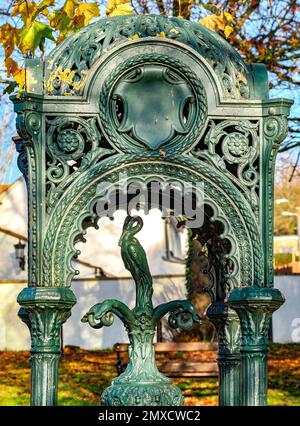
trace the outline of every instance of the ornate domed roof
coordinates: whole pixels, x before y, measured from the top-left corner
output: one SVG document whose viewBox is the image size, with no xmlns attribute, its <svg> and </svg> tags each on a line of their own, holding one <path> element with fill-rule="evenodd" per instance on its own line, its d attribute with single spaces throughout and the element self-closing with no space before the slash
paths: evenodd
<svg viewBox="0 0 300 426">
<path fill-rule="evenodd" d="M 70 36 L 50 53 L 48 59 L 50 66 L 49 74 L 59 67 L 63 70 L 70 70 L 75 71 L 74 81 L 80 84 L 94 63 L 107 51 L 125 42 L 152 37 L 171 39 L 185 44 L 200 54 L 212 67 L 220 80 L 224 97 L 237 99 L 249 98 L 252 78 L 249 69 L 235 49 L 226 42 L 222 37 L 201 25 L 180 18 L 168 17 L 164 15 L 138 15 L 134 14 L 105 19 L 101 19 Z M 77 93 L 75 88 L 72 93 Z"/>
</svg>

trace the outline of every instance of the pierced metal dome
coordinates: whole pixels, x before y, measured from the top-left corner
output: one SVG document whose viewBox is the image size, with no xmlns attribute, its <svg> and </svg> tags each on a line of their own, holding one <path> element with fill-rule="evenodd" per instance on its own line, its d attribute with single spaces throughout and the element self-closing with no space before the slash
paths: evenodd
<svg viewBox="0 0 300 426">
<path fill-rule="evenodd" d="M 252 85 L 252 73 L 239 54 L 222 37 L 201 25 L 180 18 L 168 17 L 164 15 L 137 15 L 133 14 L 105 19 L 101 19 L 70 36 L 60 45 L 52 51 L 48 57 L 49 64 L 48 75 L 53 74 L 58 67 L 74 71 L 75 90 L 73 89 L 72 94 L 79 91 L 76 87 L 80 86 L 91 67 L 105 53 L 119 45 L 130 41 L 141 42 L 145 39 L 155 37 L 159 40 L 171 39 L 183 43 L 196 51 L 210 64 L 220 81 L 223 91 L 223 96 L 228 98 L 243 99 L 250 98 L 250 89 Z M 66 94 L 67 90 L 65 85 L 63 90 L 56 94 Z"/>
</svg>

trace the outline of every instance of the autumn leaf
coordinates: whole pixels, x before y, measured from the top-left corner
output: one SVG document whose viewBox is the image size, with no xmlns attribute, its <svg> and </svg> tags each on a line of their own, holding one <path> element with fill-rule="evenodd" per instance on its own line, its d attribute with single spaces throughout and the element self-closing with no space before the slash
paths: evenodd
<svg viewBox="0 0 300 426">
<path fill-rule="evenodd" d="M 209 15 L 199 20 L 199 23 L 209 29 L 213 31 L 216 31 L 217 27 L 218 29 L 219 21 L 219 17 L 216 15 Z"/>
<path fill-rule="evenodd" d="M 129 3 L 128 0 L 109 0 L 106 11 L 107 15 L 111 17 L 116 16 L 131 14 L 132 14 L 133 8 Z"/>
<path fill-rule="evenodd" d="M 5 51 L 5 57 L 7 58 L 11 55 L 19 41 L 19 30 L 16 28 L 11 26 L 10 24 L 6 23 L 0 27 L 0 43 L 2 43 L 2 45 Z"/>
<path fill-rule="evenodd" d="M 234 28 L 232 26 L 228 25 L 226 25 L 224 30 L 224 34 L 226 38 L 229 38 L 232 33 L 234 30 Z"/>
<path fill-rule="evenodd" d="M 53 28 L 61 32 L 65 32 L 67 29 L 70 22 L 70 20 L 65 12 L 61 10 L 57 10 L 50 14 L 49 18 L 49 22 L 52 28 Z"/>
<path fill-rule="evenodd" d="M 22 91 L 24 87 L 25 83 L 25 69 L 20 67 L 19 66 L 17 62 L 11 58 L 6 58 L 5 61 L 5 65 L 7 69 L 7 76 L 9 77 L 13 77 L 16 83 L 18 84 L 20 91 Z"/>
<path fill-rule="evenodd" d="M 51 13 L 49 17 L 49 22 L 52 28 L 57 29 L 60 33 L 56 41 L 58 45 L 62 40 L 68 36 L 68 34 L 88 25 L 93 18 L 100 16 L 99 7 L 96 2 L 83 3 L 79 4 L 78 0 L 66 0 L 62 8 Z"/>
<path fill-rule="evenodd" d="M 219 30 L 223 32 L 226 38 L 229 38 L 232 33 L 234 29 L 231 23 L 234 19 L 232 15 L 230 13 L 222 11 L 220 15 L 214 14 L 209 15 L 205 17 L 200 20 L 199 21 L 200 24 L 213 31 L 215 31 Z"/>
<path fill-rule="evenodd" d="M 134 34 L 129 40 L 141 39 L 140 38 L 140 33 L 136 34 Z"/>
<path fill-rule="evenodd" d="M 7 69 L 7 76 L 10 77 L 15 75 L 19 68 L 19 66 L 17 62 L 11 58 L 7 58 L 6 60 L 5 58 L 5 65 Z"/>
<path fill-rule="evenodd" d="M 34 20 L 39 14 L 42 14 L 46 16 L 48 15 L 48 8 L 54 5 L 55 4 L 55 0 L 42 0 L 37 6 L 37 10 L 35 14 L 33 16 Z"/>
<path fill-rule="evenodd" d="M 78 91 L 81 87 L 81 83 L 74 80 L 74 79 L 76 72 L 75 70 L 65 69 L 64 69 L 60 66 L 59 66 L 51 72 L 45 86 L 49 94 L 54 92 L 53 82 L 58 79 L 60 81 L 72 87 L 72 90 Z M 70 91 L 69 95 L 73 94 Z"/>
<path fill-rule="evenodd" d="M 74 16 L 76 7 L 78 6 L 79 1 L 77 0 L 66 0 L 66 1 L 62 9 L 62 11 L 66 13 L 66 16 L 70 19 L 72 19 Z"/>
<path fill-rule="evenodd" d="M 16 16 L 20 15 L 25 25 L 28 26 L 36 19 L 38 15 L 42 14 L 46 16 L 49 14 L 47 8 L 54 5 L 55 0 L 42 0 L 42 2 L 38 4 L 38 3 L 27 1 L 23 1 L 15 4 L 12 12 L 12 16 Z"/>
<path fill-rule="evenodd" d="M 12 16 L 16 16 L 20 15 L 25 25 L 26 25 L 31 22 L 31 17 L 37 10 L 37 4 L 34 2 L 27 1 L 23 1 L 23 2 L 16 3 L 13 8 L 12 15 Z"/>
<path fill-rule="evenodd" d="M 75 19 L 77 17 L 82 19 L 83 26 L 87 26 L 94 17 L 96 17 L 100 16 L 98 3 L 92 2 L 90 3 L 81 3 L 76 11 L 75 15 Z"/>
<path fill-rule="evenodd" d="M 22 52 L 22 53 L 26 53 L 28 51 L 34 52 L 39 45 L 42 49 L 45 39 L 47 38 L 54 41 L 54 36 L 53 38 L 52 31 L 53 31 L 49 25 L 45 24 L 35 21 L 28 27 L 23 28 L 20 34 L 20 40 L 18 46 Z"/>
</svg>

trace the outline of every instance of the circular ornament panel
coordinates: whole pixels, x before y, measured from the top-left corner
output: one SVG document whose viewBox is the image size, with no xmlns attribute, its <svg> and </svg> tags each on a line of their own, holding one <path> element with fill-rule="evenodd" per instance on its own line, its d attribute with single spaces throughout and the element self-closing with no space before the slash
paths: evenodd
<svg viewBox="0 0 300 426">
<path fill-rule="evenodd" d="M 100 118 L 106 135 L 119 151 L 128 153 L 145 151 L 158 151 L 164 154 L 178 152 L 182 152 L 190 147 L 196 142 L 202 131 L 206 121 L 207 113 L 207 104 L 206 93 L 202 84 L 195 73 L 184 63 L 167 55 L 151 53 L 133 56 L 117 66 L 104 81 L 100 95 Z"/>
</svg>

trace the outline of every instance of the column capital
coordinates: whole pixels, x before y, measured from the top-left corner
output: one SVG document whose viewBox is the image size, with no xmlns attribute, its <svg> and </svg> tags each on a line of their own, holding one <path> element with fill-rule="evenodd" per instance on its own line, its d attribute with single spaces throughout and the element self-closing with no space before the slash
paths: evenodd
<svg viewBox="0 0 300 426">
<path fill-rule="evenodd" d="M 243 287 L 239 288 L 235 288 L 230 294 L 227 302 L 230 307 L 237 312 L 240 319 L 241 324 L 242 340 L 241 351 L 268 351 L 267 340 L 270 320 L 274 311 L 275 311 L 283 304 L 284 299 L 281 293 L 278 289 L 262 287 L 264 288 L 250 287 Z"/>
<path fill-rule="evenodd" d="M 219 357 L 224 354 L 229 355 L 233 355 L 237 354 L 239 357 L 240 351 L 240 321 L 238 316 L 236 312 L 222 302 L 213 302 L 208 308 L 206 313 L 209 319 L 214 325 L 217 329 L 219 346 Z"/>
<path fill-rule="evenodd" d="M 21 306 L 18 314 L 21 319 L 29 328 L 32 340 L 31 353 L 55 353 L 60 354 L 60 334 L 61 326 L 68 318 L 71 314 L 71 308 L 77 302 L 74 293 L 68 288 L 32 288 L 26 288 L 18 295 L 18 302 Z"/>
</svg>

